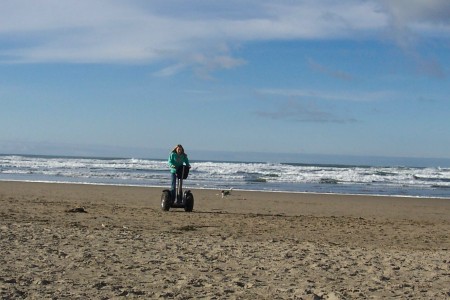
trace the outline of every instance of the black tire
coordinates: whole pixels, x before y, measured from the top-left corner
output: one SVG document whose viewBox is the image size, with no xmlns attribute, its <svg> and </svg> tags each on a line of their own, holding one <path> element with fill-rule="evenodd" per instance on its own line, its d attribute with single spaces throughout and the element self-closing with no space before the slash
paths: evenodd
<svg viewBox="0 0 450 300">
<path fill-rule="evenodd" d="M 187 212 L 191 212 L 193 211 L 194 203 L 194 199 L 193 195 L 189 192 L 190 193 L 186 193 L 185 204 L 184 210 Z"/>
<path fill-rule="evenodd" d="M 161 209 L 164 211 L 169 211 L 170 208 L 172 203 L 171 199 L 171 195 L 170 191 L 164 190 L 161 197 Z"/>
</svg>

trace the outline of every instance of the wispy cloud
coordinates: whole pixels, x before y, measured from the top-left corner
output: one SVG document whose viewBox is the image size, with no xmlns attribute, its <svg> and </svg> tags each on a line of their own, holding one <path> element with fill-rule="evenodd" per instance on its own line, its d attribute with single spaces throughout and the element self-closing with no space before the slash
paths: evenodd
<svg viewBox="0 0 450 300">
<path fill-rule="evenodd" d="M 349 81 L 353 80 L 353 76 L 350 74 L 346 72 L 339 70 L 333 69 L 324 65 L 320 64 L 312 59 L 308 59 L 308 64 L 312 70 L 340 80 Z"/>
<path fill-rule="evenodd" d="M 287 120 L 299 122 L 328 123 L 337 123 L 344 124 L 357 122 L 356 118 L 341 116 L 327 109 L 321 108 L 311 101 L 305 102 L 301 102 L 290 99 L 288 100 L 283 100 L 278 103 L 278 107 L 274 110 L 270 111 L 257 111 L 256 114 L 262 117 L 278 120 Z"/>
<path fill-rule="evenodd" d="M 436 60 L 427 58 L 419 53 L 417 46 L 423 36 L 430 36 L 435 37 L 446 36 L 450 36 L 450 1 L 446 0 L 430 0 L 426 1 L 416 0 L 399 0 L 395 1 L 381 0 L 381 2 L 389 19 L 389 35 L 394 42 L 415 62 L 419 72 L 433 77 L 440 78 L 445 77 L 444 67 Z"/>
<path fill-rule="evenodd" d="M 265 0 L 244 2 L 235 0 L 224 1 L 142 1 L 138 0 L 120 1 L 98 0 L 94 1 L 82 0 L 33 0 L 0 1 L 0 63 L 30 63 L 53 62 L 76 63 L 123 63 L 132 64 L 169 62 L 169 66 L 159 72 L 159 76 L 170 76 L 186 68 L 190 68 L 207 79 L 211 71 L 238 67 L 245 62 L 231 51 L 220 50 L 222 45 L 242 44 L 246 42 L 275 40 L 357 38 L 363 35 L 375 37 L 377 33 L 393 26 L 398 34 L 395 38 L 399 45 L 411 44 L 409 32 L 432 35 L 439 33 L 448 36 L 450 32 L 449 0 L 400 0 L 396 1 L 380 0 L 365 1 L 353 0 L 334 1 L 330 0 L 276 1 Z M 333 75 L 346 77 L 345 73 Z"/>
<path fill-rule="evenodd" d="M 187 68 L 186 64 L 180 63 L 172 65 L 171 65 L 160 70 L 154 73 L 155 76 L 160 77 L 168 77 L 178 73 Z"/>
<path fill-rule="evenodd" d="M 183 60 L 183 62 L 173 64 L 158 71 L 153 74 L 159 77 L 164 77 L 171 76 L 180 72 L 186 69 L 192 70 L 195 74 L 201 78 L 206 79 L 213 79 L 211 73 L 217 70 L 224 69 L 231 69 L 237 67 L 246 63 L 246 61 L 242 59 L 232 57 L 228 52 L 218 53 L 212 56 L 210 56 L 203 54 L 197 54 Z"/>
<path fill-rule="evenodd" d="M 337 91 L 327 92 L 314 90 L 298 89 L 261 89 L 257 90 L 257 94 L 263 95 L 274 96 L 279 98 L 283 97 L 294 98 L 292 97 L 309 100 L 327 101 L 364 102 L 385 101 L 389 100 L 398 99 L 399 97 L 395 92 L 389 91 L 358 92 L 354 91 L 346 92 L 341 92 Z"/>
<path fill-rule="evenodd" d="M 388 0 L 380 0 L 380 3 L 384 5 L 392 19 L 392 23 L 399 28 L 404 28 L 408 27 L 419 31 L 421 26 L 428 25 L 446 26 L 449 30 L 450 20 L 449 16 L 450 14 L 450 2 L 446 0 L 429 0 L 425 1 L 421 0 L 398 0 L 394 1 Z"/>
<path fill-rule="evenodd" d="M 203 55 L 198 55 L 194 61 L 195 65 L 194 69 L 196 74 L 200 77 L 204 79 L 212 79 L 211 73 L 216 70 L 223 69 L 231 69 L 246 63 L 243 59 L 234 58 L 228 55 L 221 55 L 210 57 Z"/>
<path fill-rule="evenodd" d="M 331 94 L 318 91 L 297 90 L 287 89 L 263 89 L 256 91 L 260 96 L 270 97 L 273 108 L 260 109 L 255 112 L 257 116 L 278 120 L 287 120 L 299 122 L 330 123 L 337 123 L 342 124 L 358 122 L 356 118 L 342 114 L 332 109 L 336 104 L 344 102 L 367 101 L 369 100 L 360 98 L 361 95 L 341 94 L 335 93 Z"/>
<path fill-rule="evenodd" d="M 360 103 L 390 101 L 402 100 L 401 96 L 394 92 L 389 91 L 358 92 L 354 91 L 346 92 L 297 89 L 261 89 L 256 91 L 257 94 L 271 101 L 272 107 L 258 110 L 255 113 L 259 116 L 276 120 L 288 120 L 302 122 L 327 123 L 336 123 L 343 124 L 359 122 L 357 118 L 348 115 L 348 111 L 340 111 L 335 109 L 343 104 L 350 107 L 355 103 Z"/>
</svg>

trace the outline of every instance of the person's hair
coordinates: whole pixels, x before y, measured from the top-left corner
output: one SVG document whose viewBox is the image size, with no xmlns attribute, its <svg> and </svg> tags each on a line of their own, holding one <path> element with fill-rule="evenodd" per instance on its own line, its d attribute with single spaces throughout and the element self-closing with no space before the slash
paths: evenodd
<svg viewBox="0 0 450 300">
<path fill-rule="evenodd" d="M 175 153 L 176 153 L 177 148 L 181 148 L 182 151 L 181 154 L 188 156 L 187 155 L 184 151 L 184 149 L 182 145 L 181 144 L 177 144 L 179 145 L 175 146 L 173 150 L 171 151 Z"/>
</svg>

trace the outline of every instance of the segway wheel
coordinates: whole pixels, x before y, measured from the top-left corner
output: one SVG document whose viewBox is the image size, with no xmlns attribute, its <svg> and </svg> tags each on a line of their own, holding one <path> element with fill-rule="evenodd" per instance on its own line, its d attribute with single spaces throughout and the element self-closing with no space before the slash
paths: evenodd
<svg viewBox="0 0 450 300">
<path fill-rule="evenodd" d="M 187 212 L 192 212 L 194 205 L 194 198 L 192 194 L 187 192 L 185 200 L 185 205 L 184 210 Z"/>
<path fill-rule="evenodd" d="M 171 196 L 170 191 L 166 190 L 164 190 L 161 197 L 161 209 L 164 211 L 169 211 L 169 210 L 171 206 Z"/>
</svg>

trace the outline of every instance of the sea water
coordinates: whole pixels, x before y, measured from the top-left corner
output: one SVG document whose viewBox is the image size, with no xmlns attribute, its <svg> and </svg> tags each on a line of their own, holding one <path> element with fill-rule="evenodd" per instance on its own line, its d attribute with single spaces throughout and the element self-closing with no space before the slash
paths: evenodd
<svg viewBox="0 0 450 300">
<path fill-rule="evenodd" d="M 431 167 L 375 166 L 282 163 L 228 162 L 212 161 L 191 161 L 192 167 L 188 178 L 183 185 L 188 188 L 213 189 L 221 190 L 225 189 L 267 191 L 328 193 L 343 194 L 356 194 L 431 197 L 450 198 L 450 168 Z M 164 187 L 170 186 L 170 175 L 166 160 L 150 159 L 115 158 L 64 157 L 46 156 L 0 155 L 0 180 L 97 184 Z"/>
</svg>

